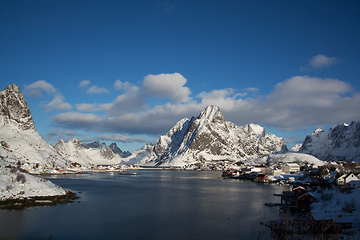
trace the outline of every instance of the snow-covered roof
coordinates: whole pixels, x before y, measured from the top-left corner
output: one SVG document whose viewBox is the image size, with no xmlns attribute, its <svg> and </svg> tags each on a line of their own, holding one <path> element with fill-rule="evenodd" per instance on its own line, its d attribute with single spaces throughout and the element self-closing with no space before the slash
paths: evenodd
<svg viewBox="0 0 360 240">
<path fill-rule="evenodd" d="M 304 197 L 302 196 L 308 195 L 316 199 L 316 197 L 312 194 L 308 192 L 307 192 L 303 194 L 298 198 Z"/>
<path fill-rule="evenodd" d="M 356 220 L 354 216 L 349 213 L 342 213 L 331 211 L 327 211 L 323 212 L 312 212 L 311 214 L 314 219 L 318 221 L 325 220 L 332 220 L 337 222 L 338 223 L 346 223 L 353 222 Z"/>
<path fill-rule="evenodd" d="M 287 163 L 286 165 L 290 166 L 291 167 L 298 167 L 300 166 L 296 163 Z"/>
</svg>

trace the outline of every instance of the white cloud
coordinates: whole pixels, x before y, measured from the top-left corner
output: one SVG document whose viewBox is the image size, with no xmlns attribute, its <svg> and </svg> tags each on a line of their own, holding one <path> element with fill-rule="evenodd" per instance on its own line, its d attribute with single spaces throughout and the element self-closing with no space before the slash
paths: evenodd
<svg viewBox="0 0 360 240">
<path fill-rule="evenodd" d="M 146 105 L 145 102 L 146 96 L 142 95 L 138 89 L 134 87 L 134 90 L 120 95 L 116 98 L 114 102 L 112 102 L 112 105 L 108 113 L 111 116 L 125 113 L 126 112 L 134 112 L 141 111 L 146 109 Z"/>
<path fill-rule="evenodd" d="M 328 66 L 334 65 L 334 64 L 338 63 L 338 62 L 337 58 L 333 57 L 329 57 L 319 54 L 321 55 L 317 55 L 311 58 L 309 61 L 310 66 L 311 66 L 316 69 L 322 68 Z"/>
<path fill-rule="evenodd" d="M 191 99 L 189 96 L 191 93 L 188 87 L 184 87 L 187 81 L 188 80 L 178 73 L 171 74 L 162 74 L 154 75 L 150 74 L 145 77 L 142 86 L 144 92 L 150 96 L 158 98 L 169 98 L 172 102 L 177 103 L 186 102 Z"/>
<path fill-rule="evenodd" d="M 337 79 L 319 78 L 304 76 L 296 76 L 277 84 L 269 94 L 255 97 L 241 98 L 235 89 L 227 88 L 200 93 L 195 100 L 179 103 L 169 103 L 149 108 L 145 103 L 145 98 L 141 89 L 130 91 L 117 97 L 112 106 L 106 115 L 85 114 L 76 112 L 62 113 L 57 115 L 52 118 L 54 124 L 65 129 L 80 129 L 88 131 L 97 131 L 113 133 L 142 134 L 164 135 L 176 122 L 185 117 L 190 118 L 197 115 L 209 105 L 215 105 L 219 106 L 226 120 L 230 121 L 240 126 L 250 123 L 255 123 L 265 126 L 269 126 L 281 129 L 302 129 L 309 126 L 318 125 L 336 124 L 360 119 L 360 93 L 353 90 L 351 85 Z M 87 107 L 94 109 L 99 106 L 92 105 Z"/>
<path fill-rule="evenodd" d="M 49 83 L 44 80 L 39 80 L 29 85 L 25 85 L 25 94 L 34 97 L 41 97 L 44 95 L 41 93 L 45 92 L 54 96 L 54 97 L 50 102 L 46 103 L 42 102 L 39 106 L 44 109 L 45 112 L 51 112 L 57 110 L 61 110 L 63 111 L 68 110 L 72 108 L 72 105 L 66 102 L 64 102 L 64 97 L 60 92 L 59 94 L 53 85 Z"/>
<path fill-rule="evenodd" d="M 141 142 L 145 143 L 150 142 L 146 139 L 141 137 L 133 137 L 129 135 L 117 134 L 112 135 L 106 134 L 102 134 L 97 136 L 94 138 L 101 140 L 107 140 L 121 142 L 133 143 L 134 142 Z"/>
<path fill-rule="evenodd" d="M 99 86 L 95 85 L 91 87 L 86 91 L 86 93 L 91 94 L 105 94 L 110 92 L 105 88 L 100 88 Z"/>
<path fill-rule="evenodd" d="M 80 83 L 78 87 L 78 88 L 87 87 L 90 83 L 90 81 L 89 80 L 85 80 L 81 82 Z"/>
<path fill-rule="evenodd" d="M 64 102 L 64 97 L 59 93 L 55 95 L 54 99 L 50 102 L 42 106 L 45 110 L 45 112 L 51 112 L 57 110 L 61 110 L 63 111 L 71 109 L 73 107 L 68 103 Z"/>
<path fill-rule="evenodd" d="M 127 81 L 126 82 L 122 82 L 121 80 L 116 80 L 116 83 L 115 81 L 114 86 L 115 90 L 128 90 L 132 88 L 133 87 L 135 86 Z"/>
<path fill-rule="evenodd" d="M 304 76 L 296 76 L 278 84 L 274 87 L 274 91 L 267 95 L 265 100 L 258 104 L 257 108 L 262 111 L 266 122 L 280 128 L 291 127 L 304 127 L 312 125 L 341 123 L 346 121 L 360 119 L 360 115 L 352 113 L 360 108 L 354 106 L 357 99 L 356 94 L 351 94 L 353 90 L 351 85 L 337 79 L 319 78 Z M 350 119 L 348 114 L 352 114 L 354 116 Z"/>
<path fill-rule="evenodd" d="M 258 88 L 250 87 L 248 88 L 246 88 L 245 91 L 252 92 L 257 92 L 260 90 Z"/>
<path fill-rule="evenodd" d="M 99 128 L 100 124 L 102 124 L 102 119 L 101 117 L 91 113 L 68 112 L 67 112 L 65 113 L 61 113 L 54 116 L 53 115 L 52 119 L 57 127 L 58 126 L 62 127 L 66 129 L 85 129 L 89 131 L 93 131 Z"/>
<path fill-rule="evenodd" d="M 306 76 L 297 76 L 289 79 L 283 82 L 279 83 L 274 87 L 274 91 L 267 96 L 267 104 L 282 107 L 293 107 L 300 106 L 305 107 L 305 106 L 309 107 L 320 106 L 318 107 L 328 106 L 333 104 L 334 100 L 341 99 L 340 95 L 352 91 L 351 85 L 336 79 L 318 78 Z"/>
<path fill-rule="evenodd" d="M 76 132 L 72 130 L 65 130 L 53 129 L 49 131 L 48 134 L 49 135 L 61 135 L 72 136 L 81 135 Z"/>
<path fill-rule="evenodd" d="M 46 135 L 46 139 L 49 140 L 53 141 L 57 141 L 61 139 L 62 139 L 67 142 L 69 140 L 74 138 L 75 137 L 79 137 L 77 136 L 82 135 L 72 130 L 67 130 L 51 129 Z"/>
<path fill-rule="evenodd" d="M 43 91 L 49 94 L 57 92 L 56 91 L 52 84 L 48 83 L 44 80 L 39 80 L 29 85 L 24 85 L 25 91 L 24 93 L 32 97 L 42 97 L 42 91 Z"/>
<path fill-rule="evenodd" d="M 75 104 L 76 108 L 78 111 L 87 112 L 102 111 L 106 111 L 110 110 L 113 105 L 112 103 L 102 104 L 96 104 L 98 103 L 91 104 L 85 103 L 81 103 L 79 104 Z"/>
<path fill-rule="evenodd" d="M 322 54 L 321 54 L 314 56 L 308 60 L 308 64 L 304 67 L 299 68 L 304 71 L 306 71 L 312 69 L 322 69 L 322 68 L 337 64 L 339 61 L 337 58 L 333 57 L 328 57 Z"/>
</svg>

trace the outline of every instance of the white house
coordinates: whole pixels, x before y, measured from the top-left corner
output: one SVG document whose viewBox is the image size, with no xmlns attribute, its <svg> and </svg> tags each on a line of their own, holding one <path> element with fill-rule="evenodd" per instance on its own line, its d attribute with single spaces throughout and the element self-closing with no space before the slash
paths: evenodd
<svg viewBox="0 0 360 240">
<path fill-rule="evenodd" d="M 267 167 L 269 168 L 265 168 L 263 171 L 263 174 L 270 176 L 280 176 L 281 174 L 281 170 L 279 169 L 275 169 L 271 167 Z"/>
<path fill-rule="evenodd" d="M 336 182 L 339 185 L 345 185 L 351 181 L 355 180 L 359 180 L 359 179 L 355 174 L 351 173 L 347 174 L 344 174 L 337 179 Z"/>
<path fill-rule="evenodd" d="M 300 171 L 300 166 L 296 163 L 288 163 L 283 167 L 283 171 L 286 173 L 292 173 Z"/>
<path fill-rule="evenodd" d="M 251 172 L 260 173 L 264 170 L 262 169 L 265 169 L 265 167 L 260 168 L 262 167 L 253 167 L 252 169 L 251 167 Z"/>
</svg>

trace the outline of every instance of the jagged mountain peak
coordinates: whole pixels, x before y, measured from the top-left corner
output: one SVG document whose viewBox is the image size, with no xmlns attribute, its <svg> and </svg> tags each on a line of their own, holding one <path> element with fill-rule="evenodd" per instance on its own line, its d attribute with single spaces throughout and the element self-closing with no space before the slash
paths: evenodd
<svg viewBox="0 0 360 240">
<path fill-rule="evenodd" d="M 91 143 L 83 143 L 82 146 L 86 148 L 94 148 L 101 149 L 107 147 L 105 143 L 101 143 L 97 140 Z"/>
<path fill-rule="evenodd" d="M 53 146 L 60 154 L 64 156 L 75 162 L 80 163 L 84 165 L 95 164 L 110 164 L 117 163 L 121 162 L 121 159 L 127 157 L 131 155 L 131 153 L 127 151 L 122 151 L 117 147 L 116 143 L 113 143 L 108 146 L 104 143 L 100 143 L 99 141 L 95 141 L 91 143 L 85 143 L 76 138 L 73 138 L 66 143 L 62 140 L 60 140 Z"/>
<path fill-rule="evenodd" d="M 299 152 L 299 151 L 302 146 L 302 144 L 295 144 L 290 150 L 289 148 L 289 152 L 296 152 L 294 153 L 298 152 Z"/>
<path fill-rule="evenodd" d="M 246 125 L 245 124 L 244 129 L 246 129 L 248 133 L 251 133 L 256 135 L 257 136 L 261 137 L 265 137 L 265 129 L 259 125 L 251 123 Z"/>
<path fill-rule="evenodd" d="M 112 142 L 109 146 L 110 149 L 116 154 L 117 154 L 122 157 L 125 158 L 131 155 L 132 154 L 128 151 L 123 151 L 119 148 L 115 142 L 113 144 Z"/>
<path fill-rule="evenodd" d="M 160 137 L 158 142 L 150 153 L 138 163 L 141 165 L 168 165 L 172 166 L 181 165 L 192 164 L 196 162 L 216 161 L 223 160 L 230 161 L 243 160 L 249 158 L 264 156 L 274 152 L 279 152 L 288 150 L 282 138 L 278 138 L 272 134 L 265 134 L 265 130 L 261 126 L 254 124 L 249 124 L 243 127 L 238 126 L 225 120 L 218 106 L 211 105 L 201 112 L 197 118 L 192 117 L 191 120 L 184 118 L 175 124 L 173 128 L 166 134 Z"/>
<path fill-rule="evenodd" d="M 219 107 L 214 105 L 209 105 L 211 106 L 206 107 L 206 109 L 200 113 L 198 119 L 205 119 L 209 121 L 225 121 L 225 120 L 222 113 L 221 112 Z"/>
<path fill-rule="evenodd" d="M 61 139 L 59 140 L 58 140 L 54 146 L 63 146 L 65 143 L 66 142 L 62 139 Z"/>
<path fill-rule="evenodd" d="M 9 89 L 8 90 L 16 92 L 20 92 L 20 91 L 19 87 L 15 84 L 14 83 L 9 85 L 3 90 Z"/>
<path fill-rule="evenodd" d="M 0 92 L 0 115 L 5 124 L 10 124 L 15 125 L 19 128 L 23 130 L 36 130 L 31 114 L 30 110 L 26 101 L 18 86 L 13 84 L 7 86 L 4 90 Z"/>
<path fill-rule="evenodd" d="M 351 124 L 340 124 L 333 128 L 331 128 L 325 132 L 320 129 L 315 130 L 312 134 L 307 135 L 302 146 L 298 152 L 310 154 L 322 160 L 329 161 L 360 161 L 360 121 L 356 122 L 352 121 Z"/>
<path fill-rule="evenodd" d="M 324 132 L 324 130 L 320 128 L 317 128 L 314 132 L 310 134 L 310 136 L 314 136 L 320 134 Z"/>
<path fill-rule="evenodd" d="M 79 139 L 76 138 L 72 138 L 74 139 L 70 140 L 71 144 L 72 142 L 74 146 L 77 147 L 81 147 L 83 145 L 83 141 L 82 143 Z"/>
<path fill-rule="evenodd" d="M 112 143 L 108 146 L 111 147 L 117 147 L 117 146 L 116 142 Z"/>
<path fill-rule="evenodd" d="M 59 166 L 64 166 L 68 164 L 67 159 L 63 158 L 53 147 L 42 138 L 36 130 L 31 114 L 30 110 L 26 101 L 18 86 L 13 83 L 0 92 L 0 137 L 1 143 L 0 150 L 2 154 L 1 160 L 8 162 L 9 165 L 19 161 L 23 164 L 28 164 L 35 167 L 40 164 L 54 167 Z"/>
</svg>

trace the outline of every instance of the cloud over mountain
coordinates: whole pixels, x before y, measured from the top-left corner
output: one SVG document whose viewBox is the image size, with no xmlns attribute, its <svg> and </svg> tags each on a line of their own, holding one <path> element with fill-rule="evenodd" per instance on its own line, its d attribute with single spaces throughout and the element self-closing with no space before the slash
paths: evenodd
<svg viewBox="0 0 360 240">
<path fill-rule="evenodd" d="M 186 79 L 180 74 L 164 75 L 147 75 L 139 87 L 133 86 L 103 108 L 102 105 L 77 105 L 78 110 L 94 110 L 90 113 L 69 112 L 56 115 L 52 117 L 53 124 L 58 127 L 62 127 L 70 129 L 80 129 L 116 133 L 139 134 L 150 134 L 157 135 L 165 132 L 179 119 L 185 116 L 194 115 L 209 105 L 216 104 L 221 108 L 224 115 L 228 119 L 238 125 L 244 125 L 250 123 L 257 123 L 282 129 L 303 128 L 312 125 L 334 124 L 345 121 L 360 119 L 360 93 L 355 91 L 351 85 L 343 81 L 327 78 L 319 78 L 307 76 L 296 76 L 279 83 L 275 85 L 273 91 L 268 94 L 254 97 L 248 97 L 235 89 L 228 88 L 199 93 L 193 100 L 185 102 L 169 103 L 152 107 L 148 106 L 148 101 L 156 92 L 159 96 L 180 100 L 190 99 L 190 89 L 185 87 Z M 105 115 L 95 114 L 95 111 L 101 109 L 108 110 Z M 174 94 L 179 90 L 180 94 L 172 97 L 166 90 Z M 258 89 L 250 89 L 246 91 L 255 91 L 258 95 Z M 164 83 L 160 89 L 156 90 L 155 86 L 160 87 L 162 82 Z M 170 82 L 175 82 L 177 86 L 171 86 Z"/>
<path fill-rule="evenodd" d="M 65 111 L 71 109 L 72 105 L 64 101 L 65 100 L 64 96 L 55 89 L 53 85 L 49 83 L 44 80 L 40 80 L 35 82 L 28 85 L 24 85 L 25 90 L 24 94 L 29 96 L 32 97 L 36 97 L 40 98 L 43 97 L 43 92 L 54 96 L 53 100 L 49 102 L 42 102 L 40 105 L 41 109 L 42 107 L 46 113 L 51 112 L 57 110 Z"/>
<path fill-rule="evenodd" d="M 64 102 L 64 97 L 59 93 L 57 93 L 52 101 L 42 106 L 45 110 L 45 112 L 49 112 L 57 110 L 60 110 L 65 111 L 70 109 L 73 107 L 68 103 Z"/>
<path fill-rule="evenodd" d="M 52 84 L 48 83 L 44 80 L 39 80 L 35 82 L 28 85 L 24 85 L 25 89 L 25 94 L 31 97 L 41 97 L 43 96 L 42 92 L 45 92 L 49 94 L 54 93 L 56 93 L 56 89 L 54 88 Z"/>
<path fill-rule="evenodd" d="M 171 74 L 162 74 L 154 75 L 150 74 L 145 76 L 144 80 L 142 84 L 143 91 L 147 94 L 152 97 L 159 98 L 169 98 L 172 102 L 177 103 L 186 102 L 190 100 L 189 94 L 191 93 L 188 87 L 184 87 L 187 81 L 187 79 L 179 73 L 175 73 Z"/>
</svg>

